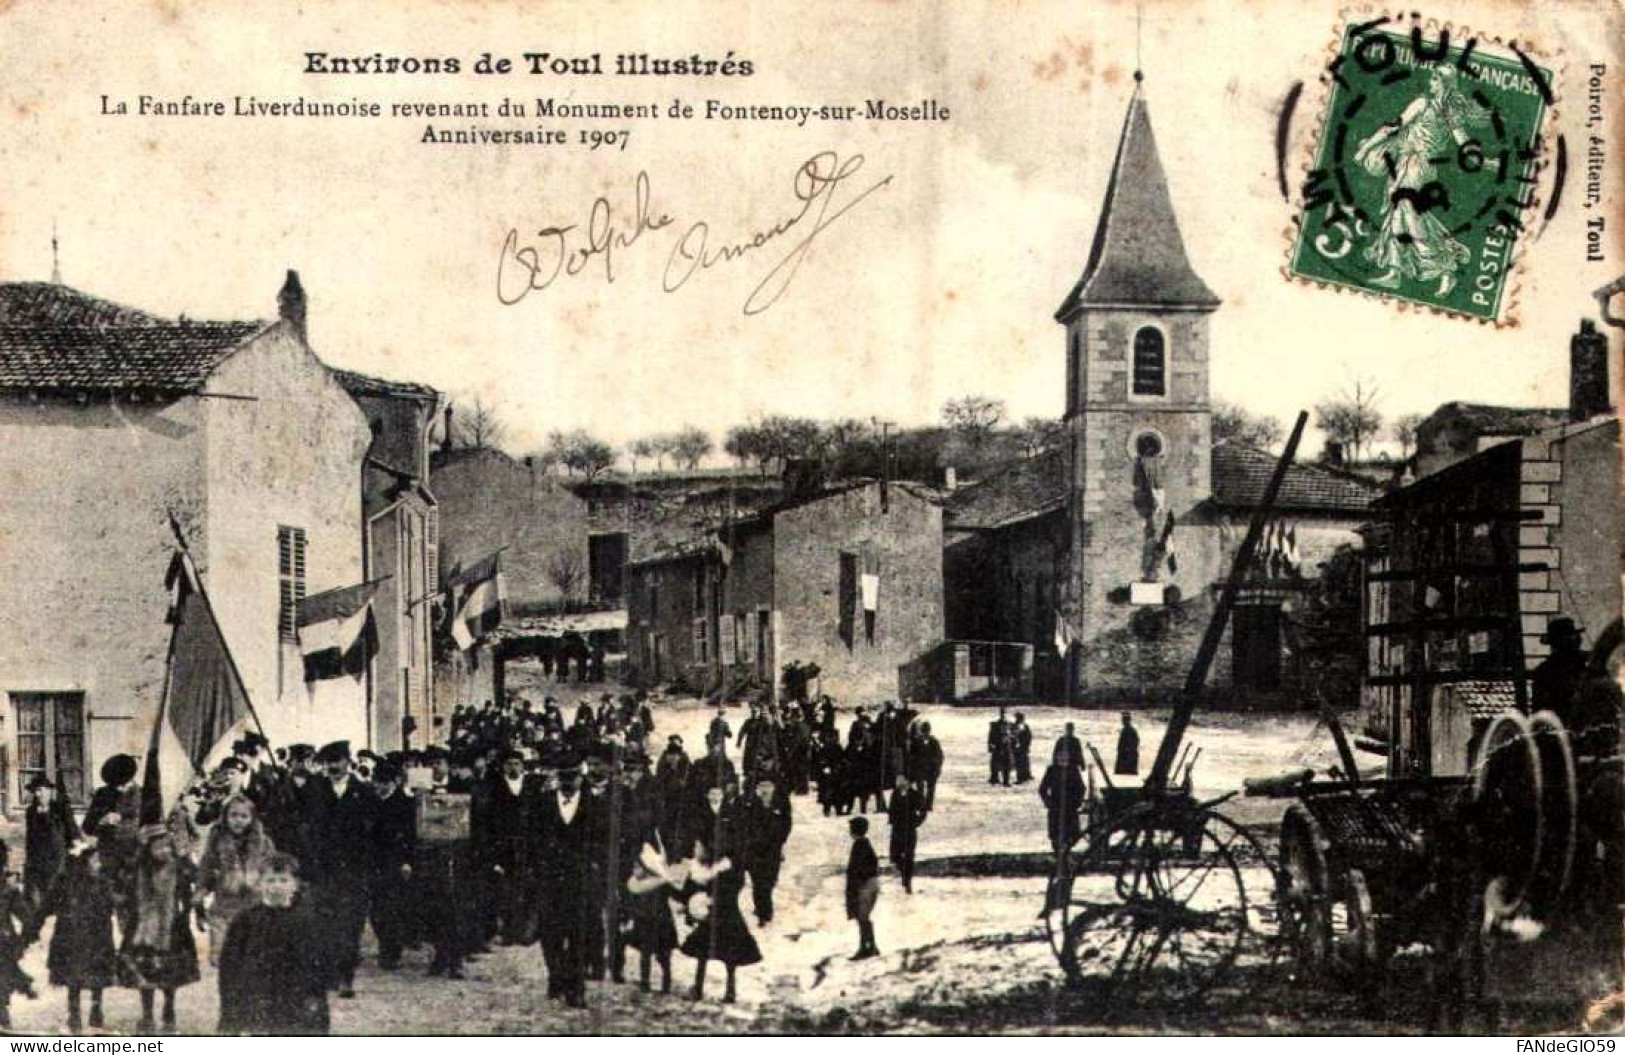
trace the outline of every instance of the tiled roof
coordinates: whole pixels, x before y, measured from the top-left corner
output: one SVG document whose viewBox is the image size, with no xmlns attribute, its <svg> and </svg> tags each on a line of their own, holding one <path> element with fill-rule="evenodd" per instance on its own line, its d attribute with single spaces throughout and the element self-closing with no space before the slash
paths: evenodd
<svg viewBox="0 0 1625 1055">
<path fill-rule="evenodd" d="M 344 369 L 331 368 L 331 372 L 343 387 L 353 396 L 374 396 L 415 398 L 438 401 L 439 392 L 431 387 L 422 384 L 384 379 Z"/>
<path fill-rule="evenodd" d="M 1065 505 L 1067 468 L 1064 451 L 1055 449 L 1000 467 L 985 480 L 956 491 L 949 500 L 945 519 L 947 528 L 992 529 L 1051 512 Z M 1289 467 L 1275 506 L 1281 511 L 1363 513 L 1380 488 L 1354 475 L 1312 465 L 1296 464 Z M 1233 508 L 1251 508 L 1260 503 L 1278 455 L 1224 440 L 1212 448 L 1212 493 L 1215 504 Z"/>
<path fill-rule="evenodd" d="M 61 390 L 132 390 L 195 391 L 202 388 L 215 366 L 267 323 L 169 321 L 62 287 L 43 283 L 0 283 L 0 389 Z"/>
<path fill-rule="evenodd" d="M 1107 305 L 1172 305 L 1213 308 L 1221 302 L 1192 269 L 1183 244 L 1143 96 L 1137 86 L 1131 99 L 1086 268 L 1055 315 L 1063 323 L 1085 307 Z"/>
<path fill-rule="evenodd" d="M 136 309 L 122 306 L 58 284 L 41 282 L 0 283 L 0 326 L 8 327 L 107 326 L 158 325 L 167 321 Z"/>
<path fill-rule="evenodd" d="M 1059 508 L 1066 499 L 1066 464 L 1064 451 L 1052 448 L 1033 457 L 1022 459 L 997 469 L 985 479 L 954 491 L 948 499 L 945 515 L 946 526 L 957 528 L 991 528 Z"/>
<path fill-rule="evenodd" d="M 1545 429 L 1563 424 L 1567 419 L 1567 408 L 1515 407 L 1469 403 L 1453 401 L 1437 408 L 1423 424 L 1423 428 L 1447 420 L 1460 422 L 1480 435 L 1532 435 Z"/>
<path fill-rule="evenodd" d="M 1284 510 L 1362 513 L 1381 489 L 1358 476 L 1314 465 L 1295 463 L 1288 470 L 1276 500 L 1276 509 Z M 1212 487 L 1214 503 L 1230 507 L 1252 507 L 1260 504 L 1279 455 L 1229 441 L 1214 444 L 1212 451 Z"/>
</svg>

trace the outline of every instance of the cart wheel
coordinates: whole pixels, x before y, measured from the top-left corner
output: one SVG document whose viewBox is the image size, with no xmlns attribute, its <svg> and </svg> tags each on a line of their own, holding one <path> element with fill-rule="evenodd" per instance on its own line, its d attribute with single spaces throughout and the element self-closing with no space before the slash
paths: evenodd
<svg viewBox="0 0 1625 1055">
<path fill-rule="evenodd" d="M 1327 972 L 1332 956 L 1332 922 L 1329 904 L 1325 837 L 1313 815 L 1301 805 L 1292 805 L 1283 817 L 1280 841 L 1280 880 L 1277 902 L 1278 918 L 1278 940 L 1294 958 L 1299 977 L 1317 980 Z"/>
<path fill-rule="evenodd" d="M 1345 947 L 1348 967 L 1354 972 L 1353 978 L 1375 978 L 1373 970 L 1379 963 L 1379 948 L 1376 920 L 1368 885 L 1362 871 L 1358 869 L 1350 869 L 1344 877 L 1346 906 L 1348 925 L 1348 937 Z"/>
<path fill-rule="evenodd" d="M 1499 904 L 1508 915 L 1520 910 L 1533 889 L 1544 857 L 1546 815 L 1542 755 L 1530 721 L 1518 712 L 1508 712 L 1497 717 L 1486 731 L 1473 773 L 1471 801 L 1480 858 L 1485 867 L 1487 883 L 1499 880 Z"/>
<path fill-rule="evenodd" d="M 1154 804 L 1134 808 L 1088 835 L 1087 845 L 1061 858 L 1050 884 L 1045 917 L 1053 948 L 1070 985 L 1085 990 L 1100 1007 L 1133 1002 L 1143 991 L 1154 991 L 1159 1001 L 1178 1003 L 1198 999 L 1226 978 L 1250 932 L 1245 885 L 1233 845 L 1238 829 L 1207 812 L 1172 814 Z"/>
<path fill-rule="evenodd" d="M 1545 834 L 1532 905 L 1537 912 L 1547 913 L 1560 902 L 1568 889 L 1573 870 L 1578 834 L 1579 808 L 1577 771 L 1568 735 L 1560 719 L 1550 711 L 1540 711 L 1531 717 L 1530 726 L 1540 756 L 1543 791 L 1542 806 L 1546 821 Z"/>
</svg>

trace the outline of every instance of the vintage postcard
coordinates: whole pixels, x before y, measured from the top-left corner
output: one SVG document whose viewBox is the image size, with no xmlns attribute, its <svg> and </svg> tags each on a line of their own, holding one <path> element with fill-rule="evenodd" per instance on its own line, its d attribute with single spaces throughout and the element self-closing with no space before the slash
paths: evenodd
<svg viewBox="0 0 1625 1055">
<path fill-rule="evenodd" d="M 11 0 L 0 12 L 0 858 L 0 1027 L 25 1036 L 295 1035 L 1610 1034 L 1625 1026 L 1625 803 L 1620 422 L 1625 279 L 1620 152 L 1625 9 L 1618 0 L 1441 0 L 1410 9 L 1323 0 L 854 0 L 850 3 L 405 0 L 280 4 Z"/>
</svg>

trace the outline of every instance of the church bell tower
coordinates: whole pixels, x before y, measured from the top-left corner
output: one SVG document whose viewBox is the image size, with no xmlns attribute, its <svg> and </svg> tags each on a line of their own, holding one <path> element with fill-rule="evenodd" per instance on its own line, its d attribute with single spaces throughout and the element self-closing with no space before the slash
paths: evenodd
<svg viewBox="0 0 1625 1055">
<path fill-rule="evenodd" d="M 1206 563 L 1180 544 L 1200 534 L 1181 529 L 1192 510 L 1211 496 L 1211 409 L 1209 391 L 1209 320 L 1221 302 L 1192 268 L 1181 237 L 1138 72 L 1085 269 L 1054 316 L 1066 331 L 1066 416 L 1069 469 L 1069 594 L 1062 612 L 1074 640 L 1086 643 L 1111 629 L 1130 625 L 1137 610 L 1152 608 L 1180 592 L 1188 597 L 1207 585 L 1195 579 Z M 1074 670 L 1073 685 L 1081 685 L 1087 672 Z"/>
</svg>

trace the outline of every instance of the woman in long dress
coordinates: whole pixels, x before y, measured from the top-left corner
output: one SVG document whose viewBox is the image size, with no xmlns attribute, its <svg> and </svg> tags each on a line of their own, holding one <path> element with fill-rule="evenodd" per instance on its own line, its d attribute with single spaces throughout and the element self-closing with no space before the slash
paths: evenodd
<svg viewBox="0 0 1625 1055">
<path fill-rule="evenodd" d="M 762 956 L 737 903 L 746 878 L 725 852 L 733 840 L 722 814 L 722 790 L 714 787 L 708 791 L 697 833 L 707 830 L 703 820 L 709 818 L 711 834 L 698 837 L 685 891 L 687 913 L 696 923 L 681 945 L 681 951 L 698 962 L 691 997 L 697 1000 L 704 996 L 704 980 L 708 962 L 715 959 L 726 967 L 725 1004 L 736 1001 L 736 968 L 761 962 Z"/>
<path fill-rule="evenodd" d="M 1369 175 L 1387 178 L 1387 206 L 1373 242 L 1362 251 L 1364 258 L 1384 271 L 1372 283 L 1396 289 L 1403 278 L 1423 282 L 1439 281 L 1438 296 L 1446 296 L 1454 286 L 1457 272 L 1468 263 L 1470 253 L 1441 219 L 1437 208 L 1418 207 L 1427 201 L 1424 189 L 1438 177 L 1433 158 L 1456 155 L 1458 148 L 1471 138 L 1470 132 L 1488 122 L 1485 110 L 1456 87 L 1456 69 L 1441 65 L 1432 69 L 1426 91 L 1406 106 L 1397 119 L 1389 122 L 1359 144 L 1353 159 Z"/>
</svg>

